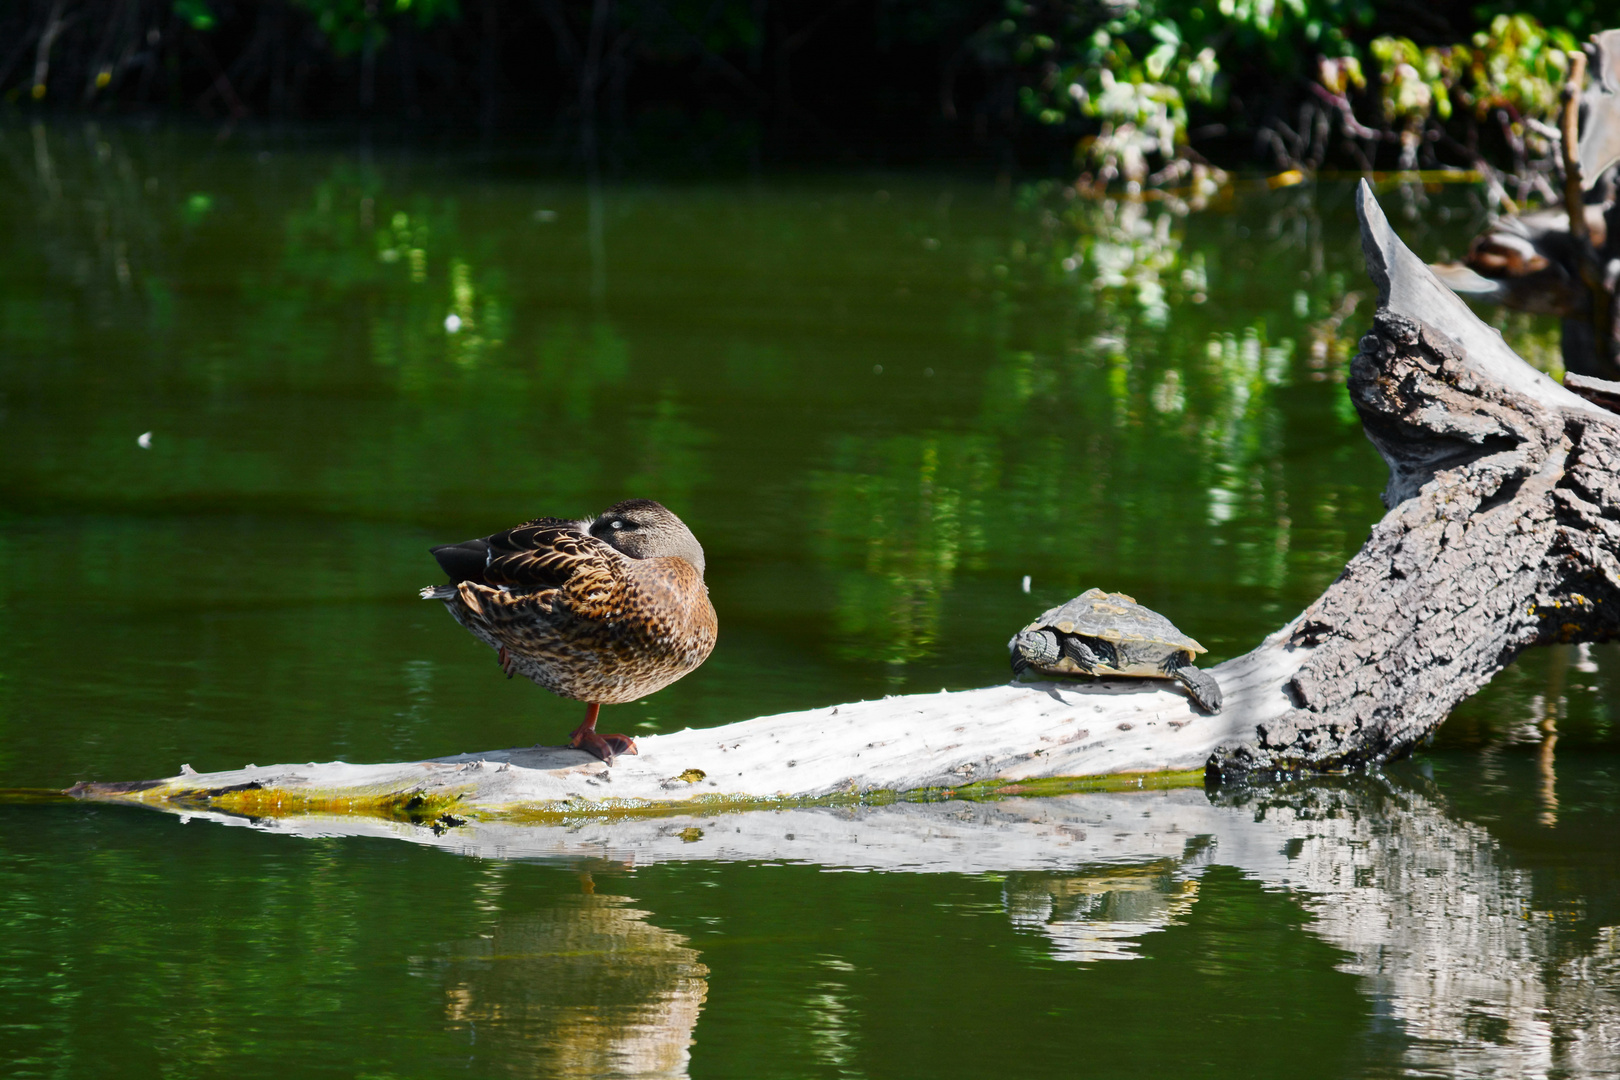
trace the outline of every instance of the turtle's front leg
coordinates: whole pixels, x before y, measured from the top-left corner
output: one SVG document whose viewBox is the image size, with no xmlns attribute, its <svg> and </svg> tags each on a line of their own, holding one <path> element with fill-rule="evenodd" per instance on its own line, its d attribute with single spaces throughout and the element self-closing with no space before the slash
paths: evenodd
<svg viewBox="0 0 1620 1080">
<path fill-rule="evenodd" d="M 1087 674 L 1104 674 L 1105 670 L 1117 667 L 1115 652 L 1107 643 L 1098 639 L 1074 635 L 1064 635 L 1062 639 L 1063 654 L 1073 661 Z"/>
<path fill-rule="evenodd" d="M 1222 705 L 1222 692 L 1218 683 L 1211 674 L 1202 671 L 1178 654 L 1165 664 L 1166 674 L 1184 684 L 1194 702 L 1205 711 L 1212 714 L 1220 712 Z"/>
</svg>

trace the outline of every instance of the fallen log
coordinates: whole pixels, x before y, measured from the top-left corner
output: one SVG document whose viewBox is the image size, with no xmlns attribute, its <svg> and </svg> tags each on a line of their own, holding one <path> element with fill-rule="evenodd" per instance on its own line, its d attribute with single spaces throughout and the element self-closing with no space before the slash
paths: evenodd
<svg viewBox="0 0 1620 1080">
<path fill-rule="evenodd" d="M 1115 784 L 1177 784 L 1357 767 L 1405 754 L 1522 650 L 1539 642 L 1607 640 L 1620 626 L 1620 416 L 1572 393 L 1523 362 L 1399 240 L 1364 182 L 1358 192 L 1364 253 L 1381 302 L 1351 369 L 1348 388 L 1370 439 L 1390 466 L 1386 515 L 1332 586 L 1309 608 L 1250 652 L 1211 669 L 1226 698 L 1221 714 L 1204 715 L 1173 685 L 1139 680 L 1018 684 L 839 705 L 642 739 L 640 756 L 621 758 L 610 770 L 582 751 L 554 748 L 494 751 L 410 763 L 274 766 L 129 784 L 80 784 L 73 795 L 258 815 L 352 811 L 433 822 L 469 814 L 553 817 L 709 806 L 879 800 L 908 794 L 1058 790 L 1076 778 L 1115 777 Z"/>
</svg>

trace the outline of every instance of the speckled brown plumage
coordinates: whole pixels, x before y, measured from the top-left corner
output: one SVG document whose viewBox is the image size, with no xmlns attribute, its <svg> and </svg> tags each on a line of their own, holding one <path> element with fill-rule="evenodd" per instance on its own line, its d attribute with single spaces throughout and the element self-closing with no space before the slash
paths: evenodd
<svg viewBox="0 0 1620 1080">
<path fill-rule="evenodd" d="M 423 598 L 443 600 L 455 619 L 478 639 L 496 649 L 508 674 L 520 673 L 554 693 L 596 705 L 624 703 L 645 697 L 691 672 L 707 658 L 717 639 L 717 620 L 704 583 L 702 548 L 676 516 L 650 500 L 631 500 L 586 521 L 541 518 L 480 540 L 433 549 L 452 583 L 422 590 Z M 595 711 L 591 709 L 574 742 L 611 762 L 613 753 L 634 752 L 634 742 L 622 736 L 603 753 L 593 742 Z"/>
</svg>

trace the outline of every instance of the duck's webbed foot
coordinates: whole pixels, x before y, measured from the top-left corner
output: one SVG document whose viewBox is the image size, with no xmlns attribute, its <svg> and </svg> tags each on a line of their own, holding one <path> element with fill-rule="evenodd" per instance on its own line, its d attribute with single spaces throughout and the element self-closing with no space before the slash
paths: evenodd
<svg viewBox="0 0 1620 1080">
<path fill-rule="evenodd" d="M 573 734 L 570 745 L 583 750 L 602 760 L 606 765 L 612 765 L 615 757 L 622 754 L 634 755 L 638 753 L 634 740 L 628 736 L 620 734 L 600 734 L 593 730 L 586 730 L 582 728 Z"/>
<path fill-rule="evenodd" d="M 600 734 L 594 729 L 600 705 L 593 703 L 587 705 L 587 718 L 571 735 L 570 746 L 585 750 L 608 765 L 612 764 L 615 757 L 620 754 L 638 754 L 636 744 L 629 736 L 618 734 Z"/>
</svg>

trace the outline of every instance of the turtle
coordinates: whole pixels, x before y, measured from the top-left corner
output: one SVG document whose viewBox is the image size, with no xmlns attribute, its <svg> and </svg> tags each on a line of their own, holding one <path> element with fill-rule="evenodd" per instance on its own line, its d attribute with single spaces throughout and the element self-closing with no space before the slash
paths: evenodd
<svg viewBox="0 0 1620 1080">
<path fill-rule="evenodd" d="M 1015 677 L 1030 669 L 1049 674 L 1074 674 L 1178 679 L 1183 684 L 1194 702 L 1209 713 L 1219 713 L 1223 696 L 1215 679 L 1192 664 L 1195 655 L 1206 651 L 1202 645 L 1176 628 L 1169 620 L 1122 593 L 1110 593 L 1094 588 L 1044 613 L 1009 640 L 1011 664 Z"/>
</svg>

